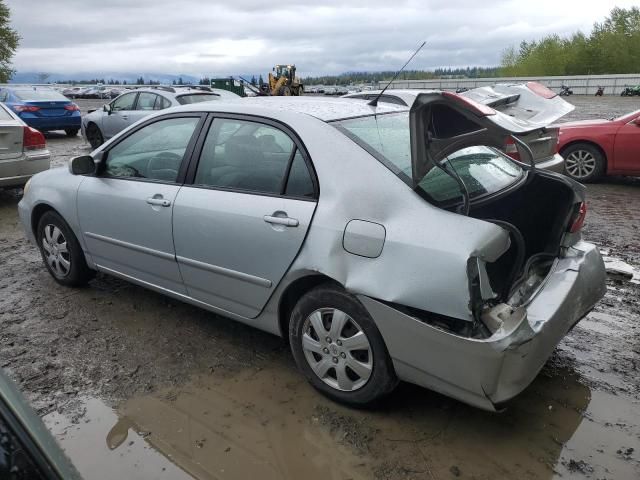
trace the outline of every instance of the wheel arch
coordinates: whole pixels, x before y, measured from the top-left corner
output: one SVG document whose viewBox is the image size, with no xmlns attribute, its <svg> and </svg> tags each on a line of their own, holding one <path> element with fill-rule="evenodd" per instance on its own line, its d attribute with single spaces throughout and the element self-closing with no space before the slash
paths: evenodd
<svg viewBox="0 0 640 480">
<path fill-rule="evenodd" d="M 602 154 L 605 164 L 605 173 L 608 169 L 609 160 L 606 152 L 603 147 L 596 142 L 590 140 L 576 139 L 570 141 L 561 148 L 559 152 L 564 159 L 565 157 L 564 152 L 569 149 L 569 148 L 578 144 L 585 144 L 591 146 L 595 148 Z"/>
<path fill-rule="evenodd" d="M 289 325 L 290 315 L 298 300 L 304 295 L 311 290 L 322 284 L 331 284 L 340 288 L 345 288 L 340 283 L 328 276 L 320 273 L 314 273 L 302 277 L 295 280 L 288 285 L 280 297 L 278 305 L 278 322 L 279 332 L 282 338 L 288 342 L 289 334 Z"/>
<path fill-rule="evenodd" d="M 37 238 L 37 230 L 38 224 L 43 215 L 48 211 L 52 211 L 64 218 L 54 207 L 49 204 L 45 203 L 38 204 L 32 209 L 30 223 L 31 230 L 35 238 Z"/>
</svg>

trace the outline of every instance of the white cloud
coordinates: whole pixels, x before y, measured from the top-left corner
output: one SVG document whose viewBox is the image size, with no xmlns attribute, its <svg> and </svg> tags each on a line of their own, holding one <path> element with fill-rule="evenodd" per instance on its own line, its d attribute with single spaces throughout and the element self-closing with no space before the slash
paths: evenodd
<svg viewBox="0 0 640 480">
<path fill-rule="evenodd" d="M 422 0 L 378 0 L 341 2 L 334 0 L 320 3 L 308 0 L 298 0 L 277 4 L 261 0 L 215 3 L 202 0 L 135 0 L 7 0 L 13 16 L 12 23 L 23 38 L 13 65 L 20 71 L 81 72 L 149 72 L 203 75 L 226 75 L 250 72 L 267 72 L 275 63 L 297 63 L 301 75 L 398 68 L 424 38 L 429 43 L 409 68 L 431 68 L 439 66 L 496 65 L 504 47 L 552 33 L 567 35 L 579 29 L 587 32 L 595 21 L 602 21 L 613 6 L 632 6 L 637 0 L 565 0 L 561 2 L 549 0 Z"/>
</svg>

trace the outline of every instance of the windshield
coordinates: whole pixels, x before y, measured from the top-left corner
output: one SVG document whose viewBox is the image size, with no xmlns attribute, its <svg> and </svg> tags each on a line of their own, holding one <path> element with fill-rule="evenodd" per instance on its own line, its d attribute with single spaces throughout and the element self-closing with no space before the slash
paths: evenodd
<svg viewBox="0 0 640 480">
<path fill-rule="evenodd" d="M 409 119 L 409 112 L 377 115 L 344 120 L 332 124 L 374 156 L 410 186 L 412 177 Z M 469 193 L 470 200 L 476 198 L 501 191 L 519 180 L 523 175 L 523 170 L 506 156 L 493 148 L 482 146 L 475 146 L 462 149 L 447 157 L 442 165 L 459 176 Z M 416 189 L 438 204 L 446 204 L 461 199 L 460 187 L 455 179 L 439 168 L 433 168 L 419 183 Z"/>
<path fill-rule="evenodd" d="M 52 89 L 22 89 L 18 90 L 14 90 L 15 96 L 21 100 L 26 101 L 69 101 L 66 97 Z"/>
<path fill-rule="evenodd" d="M 176 97 L 178 102 L 182 105 L 198 103 L 203 102 L 217 100 L 221 98 L 218 94 L 210 93 L 198 93 L 196 94 L 189 94 L 183 95 Z"/>
</svg>

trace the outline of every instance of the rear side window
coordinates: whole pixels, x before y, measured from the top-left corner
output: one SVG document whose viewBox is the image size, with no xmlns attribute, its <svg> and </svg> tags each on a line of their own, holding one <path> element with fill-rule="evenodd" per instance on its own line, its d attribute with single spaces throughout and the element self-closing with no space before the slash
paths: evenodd
<svg viewBox="0 0 640 480">
<path fill-rule="evenodd" d="M 156 110 L 160 110 L 165 109 L 171 107 L 171 102 L 167 99 L 161 96 L 158 96 L 158 97 L 155 104 L 155 108 Z"/>
<path fill-rule="evenodd" d="M 105 174 L 111 177 L 122 177 L 142 179 L 148 179 L 167 182 L 175 182 L 186 150 L 200 118 L 195 116 L 186 118 L 172 118 L 155 122 L 140 129 L 127 137 L 108 151 L 106 163 Z"/>
<path fill-rule="evenodd" d="M 216 119 L 207 135 L 196 173 L 195 184 L 273 194 L 281 194 L 288 166 L 295 149 L 295 145 L 289 136 L 277 128 L 255 122 L 226 119 Z"/>
<path fill-rule="evenodd" d="M 315 194 L 313 181 L 306 163 L 302 155 L 299 150 L 297 150 L 293 160 L 287 183 L 285 194 L 288 196 L 314 198 Z"/>
<path fill-rule="evenodd" d="M 136 110 L 155 110 L 155 105 L 159 97 L 155 94 L 144 92 L 139 94 L 138 100 L 136 106 Z"/>
<path fill-rule="evenodd" d="M 7 91 L 1 90 L 0 91 L 0 102 L 5 102 L 8 96 L 8 95 Z"/>
<path fill-rule="evenodd" d="M 216 94 L 210 93 L 199 93 L 195 94 L 189 94 L 183 95 L 176 97 L 177 101 L 182 105 L 204 102 L 208 101 L 219 100 L 220 96 Z"/>
</svg>

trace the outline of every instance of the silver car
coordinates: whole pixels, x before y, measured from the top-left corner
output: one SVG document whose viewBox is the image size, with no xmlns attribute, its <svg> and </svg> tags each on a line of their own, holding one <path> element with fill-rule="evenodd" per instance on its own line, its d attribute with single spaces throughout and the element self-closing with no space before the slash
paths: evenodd
<svg viewBox="0 0 640 480">
<path fill-rule="evenodd" d="M 81 131 L 83 136 L 94 149 L 121 131 L 150 114 L 162 110 L 175 106 L 223 99 L 229 101 L 242 98 L 237 95 L 228 91 L 199 86 L 187 87 L 174 87 L 156 86 L 127 92 L 119 96 L 109 103 L 104 105 L 101 109 L 91 111 L 82 117 Z"/>
<path fill-rule="evenodd" d="M 0 102 L 0 188 L 22 187 L 33 175 L 48 169 L 50 165 L 50 153 L 47 147 L 44 135 L 39 131 L 27 125 L 10 109 Z"/>
<path fill-rule="evenodd" d="M 495 148 L 507 137 L 545 128 L 534 121 L 520 120 L 460 97 L 438 93 L 420 94 L 411 108 L 305 97 L 250 99 L 236 103 L 213 102 L 184 106 L 156 113 L 117 136 L 89 155 L 73 158 L 68 167 L 36 175 L 27 186 L 18 210 L 28 238 L 40 249 L 46 268 L 57 282 L 70 286 L 84 285 L 96 271 L 112 275 L 288 339 L 297 365 L 313 386 L 334 400 L 356 405 L 370 403 L 393 390 L 399 379 L 415 383 L 491 411 L 523 390 L 532 381 L 563 336 L 596 304 L 605 292 L 605 269 L 597 247 L 581 240 L 580 230 L 585 217 L 584 188 L 567 177 L 518 164 Z"/>
</svg>

